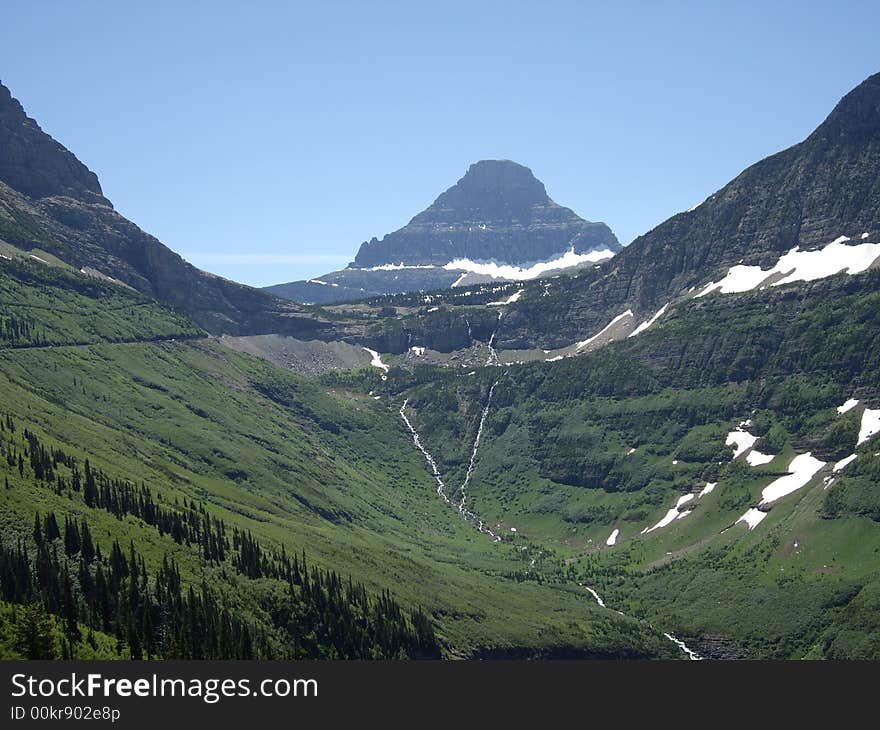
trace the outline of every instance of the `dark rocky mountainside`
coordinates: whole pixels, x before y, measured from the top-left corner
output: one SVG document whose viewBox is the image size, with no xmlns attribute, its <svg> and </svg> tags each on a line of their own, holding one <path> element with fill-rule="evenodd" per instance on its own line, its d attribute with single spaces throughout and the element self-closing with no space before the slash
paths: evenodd
<svg viewBox="0 0 880 730">
<path fill-rule="evenodd" d="M 866 231 L 875 242 L 880 230 L 880 74 L 876 73 L 845 96 L 828 117 L 806 140 L 751 166 L 693 210 L 676 215 L 634 241 L 611 260 L 572 279 L 555 283 L 548 297 L 523 297 L 504 321 L 497 337 L 501 346 L 522 347 L 527 345 L 560 346 L 597 330 L 628 307 L 638 316 L 648 316 L 669 300 L 695 286 L 706 284 L 736 264 L 771 266 L 781 254 L 795 247 L 817 250 L 843 234 L 857 240 Z"/>
<path fill-rule="evenodd" d="M 543 185 L 528 168 L 508 160 L 483 160 L 472 165 L 460 180 L 436 199 L 433 204 L 413 218 L 408 225 L 378 240 L 373 239 L 361 245 L 352 267 L 363 268 L 387 264 L 426 265 L 444 265 L 457 258 L 522 265 L 550 259 L 573 247 L 578 254 L 601 249 L 620 250 L 619 242 L 606 224 L 586 222 L 568 208 L 560 206 L 550 199 Z"/>
<path fill-rule="evenodd" d="M 319 335 L 326 324 L 304 315 L 293 303 L 199 270 L 118 213 L 103 195 L 97 176 L 59 143 L 42 131 L 5 86 L 0 83 L 0 240 L 27 251 L 37 249 L 51 253 L 77 269 L 93 269 L 190 314 L 201 326 L 214 333 L 250 334 L 265 332 L 279 332 L 310 337 Z"/>
</svg>

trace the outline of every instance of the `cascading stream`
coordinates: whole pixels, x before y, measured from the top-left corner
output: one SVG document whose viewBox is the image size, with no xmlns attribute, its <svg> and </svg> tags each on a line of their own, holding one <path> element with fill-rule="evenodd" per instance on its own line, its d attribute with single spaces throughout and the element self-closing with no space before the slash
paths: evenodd
<svg viewBox="0 0 880 730">
<path fill-rule="evenodd" d="M 663 636 L 674 644 L 687 656 L 689 660 L 696 661 L 704 659 L 686 645 L 686 644 L 672 634 L 667 632 L 663 632 Z M 598 605 L 603 608 L 608 608 L 603 600 L 596 590 L 589 586 L 581 585 L 595 600 Z M 618 610 L 617 613 L 623 616 L 627 615 Z"/>
<path fill-rule="evenodd" d="M 495 541 L 501 541 L 500 536 L 486 526 L 483 520 L 473 512 L 466 508 L 466 489 L 475 461 L 482 430 L 497 381 L 490 390 L 489 397 L 483 412 L 472 452 L 470 465 L 464 482 L 453 494 L 462 491 L 463 496 L 457 507 L 460 514 L 480 532 L 489 536 Z M 399 413 L 409 432 L 417 449 L 421 452 L 429 466 L 432 474 L 437 484 L 437 492 L 446 504 L 453 506 L 453 501 L 447 493 L 446 487 L 433 456 L 429 453 L 422 443 L 420 436 L 406 415 L 405 410 L 409 399 L 405 399 Z"/>
</svg>

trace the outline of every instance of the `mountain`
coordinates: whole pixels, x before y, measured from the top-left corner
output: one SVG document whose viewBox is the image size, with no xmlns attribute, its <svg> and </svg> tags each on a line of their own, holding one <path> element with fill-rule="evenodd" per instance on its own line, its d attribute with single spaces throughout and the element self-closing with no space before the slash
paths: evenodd
<svg viewBox="0 0 880 730">
<path fill-rule="evenodd" d="M 485 160 L 472 164 L 463 177 L 402 228 L 379 239 L 364 241 L 349 268 L 314 279 L 267 287 L 270 292 L 295 300 L 325 304 L 386 294 L 431 290 L 488 280 L 523 279 L 605 259 L 622 248 L 607 224 L 588 222 L 553 201 L 530 169 L 509 160 Z"/>
<path fill-rule="evenodd" d="M 599 270 L 586 272 L 580 279 L 557 286 L 557 295 L 542 302 L 555 326 L 533 318 L 508 317 L 499 333 L 499 342 L 517 346 L 527 341 L 546 348 L 581 339 L 629 308 L 637 317 L 649 318 L 667 302 L 691 289 L 722 278 L 731 267 L 739 265 L 770 268 L 786 253 L 797 247 L 802 251 L 818 251 L 842 235 L 850 238 L 850 244 L 880 240 L 880 115 L 880 73 L 869 77 L 840 101 L 824 122 L 804 141 L 754 164 L 690 212 L 679 213 L 634 241 Z M 827 274 L 836 272 L 831 260 Z"/>
<path fill-rule="evenodd" d="M 313 318 L 322 340 L 306 342 L 276 334 L 212 337 L 189 315 L 146 292 L 72 267 L 47 210 L 59 200 L 110 211 L 94 181 L 80 169 L 42 163 L 38 187 L 27 194 L 4 183 L 3 205 L 17 204 L 0 243 L 0 395 L 0 472 L 0 656 L 17 656 L 30 612 L 49 612 L 58 650 L 83 656 L 359 657 L 781 658 L 880 659 L 880 231 L 878 227 L 878 77 L 871 77 L 844 99 L 808 139 L 749 168 L 694 210 L 674 216 L 610 259 L 576 273 L 526 281 L 499 281 L 291 312 Z M 506 186 L 510 200 L 536 195 L 534 185 L 519 171 Z M 386 274 L 447 271 L 397 263 Z"/>
<path fill-rule="evenodd" d="M 728 291 L 770 286 L 789 280 L 828 276 L 843 270 L 864 271 L 880 256 L 880 180 L 875 171 L 880 168 L 880 74 L 869 77 L 840 101 L 824 122 L 804 141 L 756 163 L 690 211 L 678 213 L 634 241 L 610 259 L 568 277 L 512 284 L 502 291 L 479 287 L 432 294 L 432 308 L 445 304 L 464 319 L 475 319 L 473 305 L 504 298 L 501 293 L 522 292 L 506 307 L 493 343 L 505 361 L 504 350 L 510 351 L 509 360 L 549 358 L 573 354 L 628 335 L 661 317 L 677 302 L 706 295 L 709 285 Z M 424 310 L 396 328 L 410 345 L 422 346 L 438 315 Z M 402 296 L 386 303 L 409 308 L 420 304 L 418 297 Z"/>
<path fill-rule="evenodd" d="M 75 269 L 93 276 L 110 277 L 185 312 L 208 331 L 216 333 L 249 334 L 272 332 L 316 336 L 325 328 L 321 321 L 302 315 L 300 308 L 265 292 L 229 281 L 195 268 L 154 238 L 116 212 L 103 193 L 97 176 L 64 147 L 40 129 L 6 87 L 0 84 L 0 240 L 20 250 L 47 261 L 46 253 Z"/>
</svg>

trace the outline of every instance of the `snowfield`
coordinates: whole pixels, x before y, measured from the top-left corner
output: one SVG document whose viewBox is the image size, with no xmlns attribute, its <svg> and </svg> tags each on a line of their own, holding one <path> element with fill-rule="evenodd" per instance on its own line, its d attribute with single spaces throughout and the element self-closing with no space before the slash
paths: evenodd
<svg viewBox="0 0 880 730">
<path fill-rule="evenodd" d="M 586 263 L 596 263 L 612 257 L 614 253 L 607 249 L 597 250 L 579 254 L 571 248 L 557 258 L 548 261 L 536 263 L 528 267 L 522 267 L 492 262 L 476 262 L 465 258 L 456 259 L 444 265 L 443 269 L 454 271 L 459 270 L 496 278 L 520 281 L 534 279 L 550 271 L 582 265 Z M 411 268 L 427 268 L 425 267 L 407 267 Z"/>
<path fill-rule="evenodd" d="M 862 415 L 861 424 L 857 445 L 860 445 L 868 440 L 874 435 L 880 431 L 880 409 L 874 410 L 866 408 Z"/>
<path fill-rule="evenodd" d="M 775 455 L 764 454 L 756 450 L 752 450 L 746 455 L 746 460 L 750 466 L 757 466 L 769 463 L 771 461 L 775 458 Z"/>
<path fill-rule="evenodd" d="M 742 522 L 747 523 L 749 530 L 753 530 L 766 517 L 768 513 L 755 508 L 750 508 L 747 512 L 738 519 L 735 524 Z"/>
<path fill-rule="evenodd" d="M 757 440 L 757 437 L 739 428 L 729 433 L 726 438 L 725 445 L 735 447 L 734 456 L 733 458 L 737 458 L 751 448 Z"/>
<path fill-rule="evenodd" d="M 370 364 L 374 367 L 378 368 L 387 373 L 389 367 L 387 364 L 383 363 L 380 356 L 376 351 L 366 347 L 361 348 L 369 353 L 372 359 Z"/>
<path fill-rule="evenodd" d="M 718 483 L 714 483 L 708 482 L 702 490 L 698 495 L 698 499 L 711 493 L 716 488 Z"/>
<path fill-rule="evenodd" d="M 771 277 L 775 279 L 769 285 L 778 286 L 798 281 L 811 281 L 843 272 L 851 275 L 865 272 L 880 255 L 880 243 L 863 243 L 852 245 L 845 245 L 849 238 L 842 235 L 818 251 L 802 251 L 798 246 L 782 256 L 772 268 L 764 270 L 757 266 L 736 265 L 729 269 L 727 275 L 719 281 L 710 283 L 695 296 L 702 297 L 714 291 L 722 293 L 739 293 L 757 288 Z"/>
<path fill-rule="evenodd" d="M 836 473 L 837 472 L 842 470 L 857 458 L 857 454 L 852 454 L 837 462 L 833 467 L 832 471 Z"/>
<path fill-rule="evenodd" d="M 575 348 L 576 350 L 580 350 L 594 341 L 626 317 L 633 318 L 633 312 L 629 309 L 612 319 L 602 330 L 591 337 L 581 342 L 576 343 Z"/>
<path fill-rule="evenodd" d="M 620 532 L 619 529 L 615 528 L 607 539 L 605 544 L 608 546 L 613 546 L 615 545 Z"/>
<path fill-rule="evenodd" d="M 767 505 L 805 486 L 826 463 L 813 457 L 811 452 L 794 457 L 787 470 L 791 473 L 777 479 L 763 489 L 760 505 Z"/>
<path fill-rule="evenodd" d="M 668 511 L 660 521 L 651 527 L 643 529 L 641 534 L 646 534 L 658 529 L 662 528 L 670 524 L 677 519 L 681 519 L 689 514 L 691 511 L 680 511 L 680 508 L 685 504 L 694 499 L 695 495 L 691 493 L 683 495 L 679 498 L 675 506 Z"/>
<path fill-rule="evenodd" d="M 859 404 L 859 400 L 850 398 L 844 404 L 836 408 L 838 414 L 843 414 L 847 412 Z"/>
</svg>

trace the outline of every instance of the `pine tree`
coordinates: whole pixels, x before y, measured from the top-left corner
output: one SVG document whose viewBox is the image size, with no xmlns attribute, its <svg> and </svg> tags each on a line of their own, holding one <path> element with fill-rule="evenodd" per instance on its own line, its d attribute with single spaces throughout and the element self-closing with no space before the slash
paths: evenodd
<svg viewBox="0 0 880 730">
<path fill-rule="evenodd" d="M 51 619 L 41 603 L 33 603 L 23 607 L 17 614 L 15 628 L 15 647 L 25 658 L 31 660 L 56 659 L 56 652 Z"/>
</svg>

